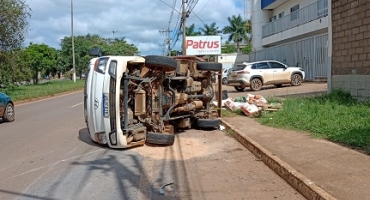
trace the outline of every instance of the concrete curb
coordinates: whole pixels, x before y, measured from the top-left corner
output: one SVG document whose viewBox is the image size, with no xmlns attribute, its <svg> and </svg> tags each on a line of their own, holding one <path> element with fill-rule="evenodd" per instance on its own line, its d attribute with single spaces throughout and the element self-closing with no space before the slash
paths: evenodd
<svg viewBox="0 0 370 200">
<path fill-rule="evenodd" d="M 237 139 L 238 141 L 263 162 L 277 174 L 282 178 L 295 189 L 303 195 L 306 199 L 313 200 L 337 200 L 335 198 L 314 183 L 285 162 L 281 160 L 273 154 L 253 140 L 247 136 L 243 135 L 240 131 L 225 121 L 221 120 L 222 124 L 225 126 L 226 130 L 233 130 L 233 137 Z"/>
</svg>

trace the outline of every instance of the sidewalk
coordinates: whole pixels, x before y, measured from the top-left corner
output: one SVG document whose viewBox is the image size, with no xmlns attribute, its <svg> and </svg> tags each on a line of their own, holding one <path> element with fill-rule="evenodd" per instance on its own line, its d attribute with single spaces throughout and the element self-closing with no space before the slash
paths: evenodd
<svg viewBox="0 0 370 200">
<path fill-rule="evenodd" d="M 336 144 L 320 139 L 312 138 L 306 133 L 274 128 L 261 125 L 253 119 L 243 116 L 227 118 L 222 119 L 226 128 L 234 130 L 234 137 L 284 179 L 308 199 L 328 199 L 351 200 L 370 200 L 370 156 L 358 152 Z"/>
</svg>

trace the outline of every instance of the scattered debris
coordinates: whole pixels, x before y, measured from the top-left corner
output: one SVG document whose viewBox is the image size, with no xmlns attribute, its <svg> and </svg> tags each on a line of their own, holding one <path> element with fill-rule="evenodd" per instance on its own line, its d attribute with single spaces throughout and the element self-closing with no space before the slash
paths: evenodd
<svg viewBox="0 0 370 200">
<path fill-rule="evenodd" d="M 240 110 L 247 116 L 252 117 L 261 115 L 261 111 L 276 111 L 282 108 L 283 104 L 281 103 L 273 103 L 269 104 L 265 98 L 260 95 L 256 95 L 248 94 L 245 97 L 229 98 L 222 100 L 222 107 L 226 107 L 235 112 L 235 111 Z M 212 103 L 216 106 L 217 106 L 217 102 L 215 101 Z"/>
<path fill-rule="evenodd" d="M 166 184 L 159 188 L 159 193 L 162 195 L 164 195 L 164 191 L 163 188 L 167 186 L 174 184 L 172 182 L 167 184 Z"/>
<path fill-rule="evenodd" d="M 225 126 L 221 125 L 219 125 L 219 130 L 221 131 L 225 130 Z"/>
</svg>

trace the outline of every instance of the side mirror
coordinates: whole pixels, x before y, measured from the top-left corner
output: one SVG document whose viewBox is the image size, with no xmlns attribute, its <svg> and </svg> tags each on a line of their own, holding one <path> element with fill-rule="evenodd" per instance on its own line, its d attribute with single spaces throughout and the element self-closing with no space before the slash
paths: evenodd
<svg viewBox="0 0 370 200">
<path fill-rule="evenodd" d="M 93 48 L 89 50 L 89 55 L 95 57 L 101 57 L 102 56 L 102 52 L 100 48 L 96 47 L 97 48 Z"/>
</svg>

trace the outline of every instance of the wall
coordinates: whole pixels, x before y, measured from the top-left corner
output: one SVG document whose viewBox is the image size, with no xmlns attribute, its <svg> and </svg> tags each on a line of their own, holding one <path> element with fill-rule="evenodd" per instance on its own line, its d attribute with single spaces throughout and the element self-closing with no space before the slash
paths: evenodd
<svg viewBox="0 0 370 200">
<path fill-rule="evenodd" d="M 265 46 L 273 45 L 277 45 L 301 39 L 306 37 L 320 34 L 329 32 L 328 31 L 328 17 L 325 17 L 318 19 L 295 27 L 279 33 L 266 37 L 262 39 L 262 45 Z"/>
<path fill-rule="evenodd" d="M 290 14 L 290 8 L 298 4 L 300 9 L 312 4 L 316 2 L 318 0 L 290 0 L 276 8 L 272 11 L 272 16 L 276 15 L 278 18 L 278 14 L 282 12 L 284 12 L 284 15 L 286 15 Z"/>
<path fill-rule="evenodd" d="M 249 55 L 247 54 L 236 53 L 233 53 L 229 54 L 222 54 L 217 57 L 217 62 L 221 63 L 223 64 L 223 68 L 229 68 L 234 66 L 234 64 L 237 64 L 245 62 L 249 62 Z"/>
<path fill-rule="evenodd" d="M 270 11 L 265 10 L 261 10 L 261 0 L 251 0 L 252 16 L 251 14 L 252 34 L 252 45 L 254 49 L 254 51 L 258 51 L 262 49 L 262 26 L 269 22 L 269 15 Z"/>
<path fill-rule="evenodd" d="M 331 89 L 338 89 L 340 88 L 350 92 L 352 95 L 360 100 L 370 100 L 370 1 L 368 4 L 368 0 L 332 0 L 332 41 L 333 47 L 331 74 Z"/>
</svg>

